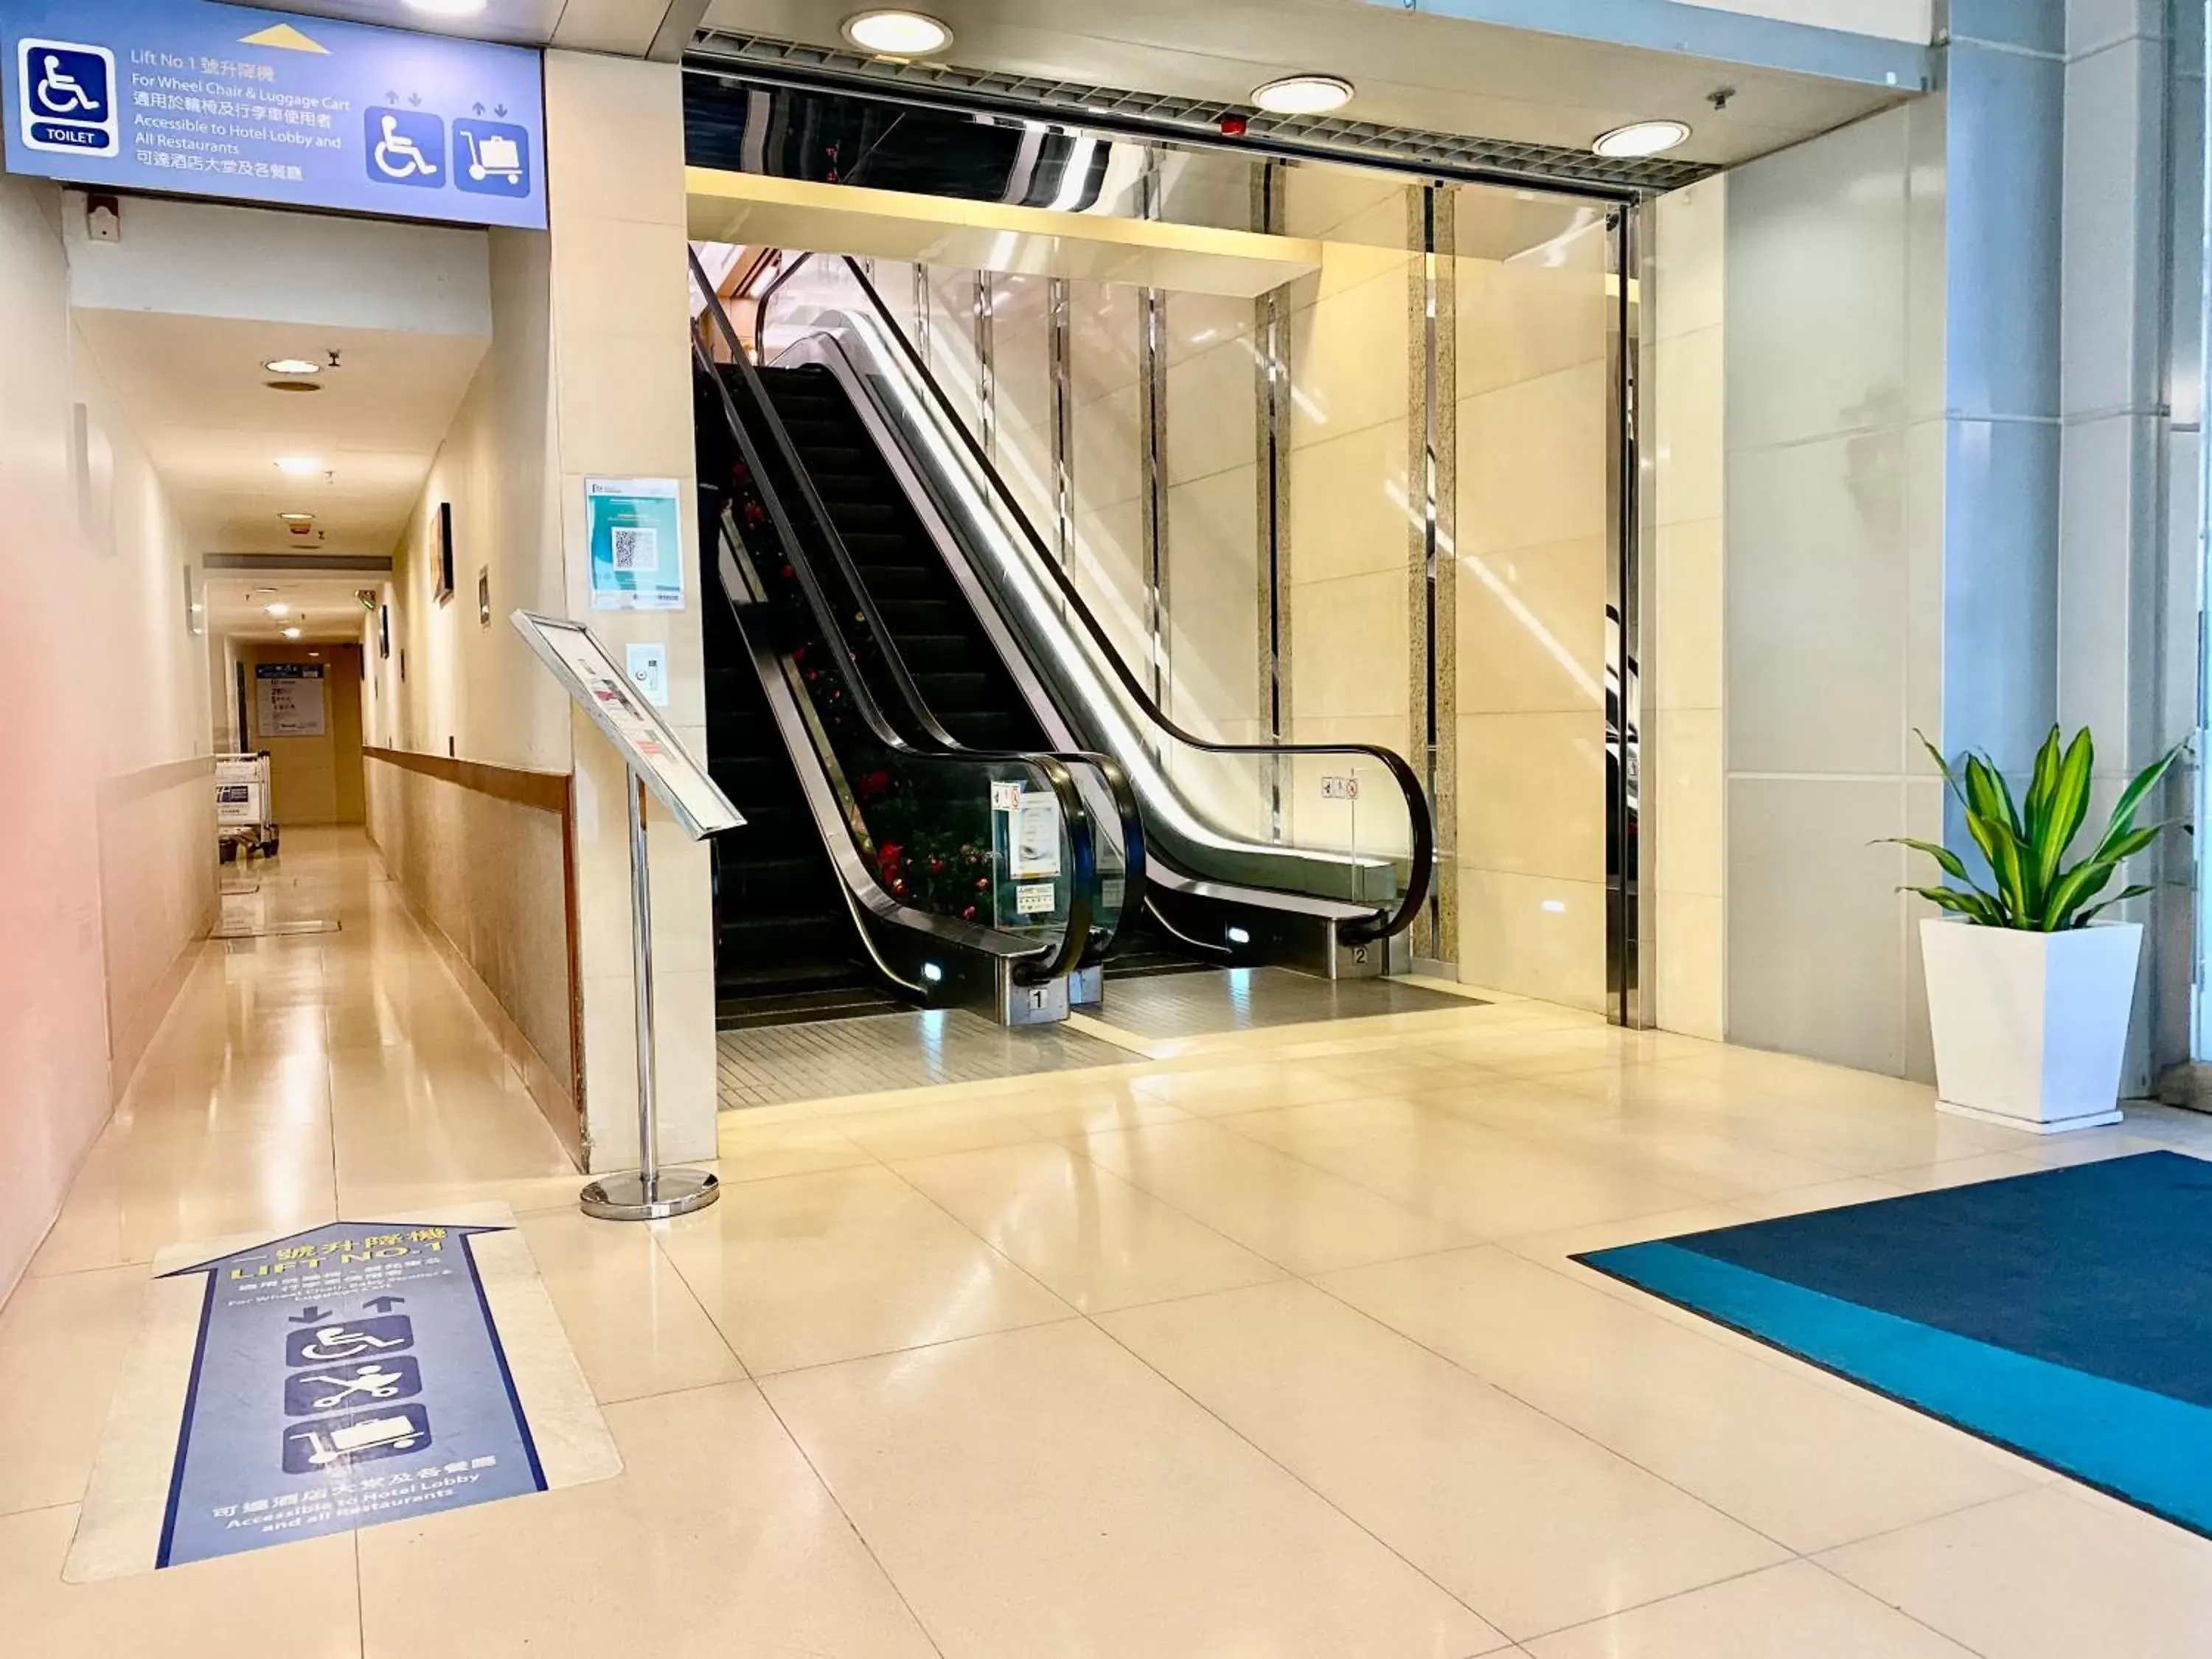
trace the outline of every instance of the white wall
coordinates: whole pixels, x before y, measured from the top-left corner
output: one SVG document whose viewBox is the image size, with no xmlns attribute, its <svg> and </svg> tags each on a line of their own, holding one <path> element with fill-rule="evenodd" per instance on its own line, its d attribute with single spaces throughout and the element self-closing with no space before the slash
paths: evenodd
<svg viewBox="0 0 2212 1659">
<path fill-rule="evenodd" d="M 365 742 L 443 756 L 452 748 L 459 757 L 533 770 L 567 771 L 571 760 L 567 698 L 507 620 L 514 609 L 562 612 L 566 598 L 548 446 L 552 391 L 550 243 L 544 235 L 517 231 L 490 232 L 489 278 L 491 345 L 447 433 L 398 547 L 383 602 L 392 606 L 393 655 L 379 660 L 376 617 L 367 617 L 363 632 L 374 687 L 364 716 Z M 455 592 L 444 604 L 435 599 L 435 529 L 439 505 L 450 502 L 454 523 Z M 489 629 L 480 624 L 476 583 L 483 569 L 489 572 L 493 617 Z M 404 647 L 410 672 L 403 682 L 399 652 Z"/>
<path fill-rule="evenodd" d="M 553 52 L 546 56 L 550 234 L 492 233 L 489 258 L 493 343 L 456 416 L 398 546 L 384 601 L 392 607 L 392 658 L 380 660 L 374 617 L 363 628 L 373 684 L 367 726 L 370 744 L 529 770 L 572 773 L 586 1149 L 593 1172 L 635 1167 L 636 1090 L 625 769 L 611 748 L 522 644 L 507 617 L 518 607 L 585 619 L 619 659 L 629 642 L 661 642 L 668 648 L 671 724 L 696 756 L 705 757 L 705 684 L 695 512 L 681 514 L 687 603 L 678 612 L 591 611 L 584 484 L 588 477 L 676 478 L 683 502 L 695 500 L 679 71 L 674 66 Z M 715 1142 L 713 924 L 708 854 L 655 808 L 650 812 L 661 1155 L 671 1161 L 713 1158 Z M 455 592 L 442 604 L 434 597 L 433 524 L 441 501 L 455 507 Z M 488 840 L 422 849 L 426 865 L 459 866 L 501 852 Z M 489 566 L 493 622 L 480 625 L 475 580 Z M 543 900 L 550 876 L 516 900 Z"/>
<path fill-rule="evenodd" d="M 205 771 L 212 726 L 204 641 L 188 631 L 183 565 L 188 554 L 166 498 L 70 326 L 59 191 L 42 184 L 0 177 L 0 336 L 9 343 L 0 390 L 0 770 L 10 808 L 0 815 L 0 1068 L 9 1082 L 0 1099 L 0 1291 L 12 1285 L 28 1260 L 176 983 L 176 969 L 207 921 L 213 894 L 212 798 Z M 82 512 L 73 435 L 80 402 L 104 435 Z"/>
<path fill-rule="evenodd" d="M 410 224 L 134 197 L 129 204 L 127 234 L 116 243 L 92 243 L 77 223 L 70 227 L 73 304 L 89 309 L 155 310 L 187 315 L 436 334 L 481 335 L 486 329 L 486 232 L 471 228 Z"/>
</svg>

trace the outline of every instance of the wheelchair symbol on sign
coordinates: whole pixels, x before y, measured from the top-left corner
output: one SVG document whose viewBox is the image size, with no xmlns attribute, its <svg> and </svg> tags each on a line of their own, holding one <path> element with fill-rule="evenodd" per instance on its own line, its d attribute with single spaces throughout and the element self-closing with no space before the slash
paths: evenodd
<svg viewBox="0 0 2212 1659">
<path fill-rule="evenodd" d="M 418 147 L 416 139 L 400 131 L 398 117 L 387 112 L 380 118 L 382 137 L 374 148 L 374 159 L 378 169 L 392 180 L 404 180 L 419 175 L 425 178 L 434 177 L 439 171 L 439 166 Z"/>
<path fill-rule="evenodd" d="M 34 93 L 39 104 L 47 112 L 57 116 L 80 113 L 97 117 L 103 112 L 102 100 L 85 89 L 75 77 L 65 72 L 60 58 L 52 53 L 42 54 L 41 74 Z"/>
<path fill-rule="evenodd" d="M 392 1316 L 320 1326 L 289 1334 L 286 1358 L 287 1366 L 321 1365 L 373 1357 L 383 1352 L 410 1348 L 413 1342 L 411 1322 L 405 1316 Z"/>
</svg>

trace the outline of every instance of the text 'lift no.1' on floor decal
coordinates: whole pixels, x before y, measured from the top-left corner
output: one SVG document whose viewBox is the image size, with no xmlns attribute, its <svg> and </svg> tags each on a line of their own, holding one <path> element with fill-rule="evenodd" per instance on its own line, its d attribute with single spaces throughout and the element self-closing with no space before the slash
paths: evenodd
<svg viewBox="0 0 2212 1659">
<path fill-rule="evenodd" d="M 156 1261 L 143 1323 L 110 1417 L 66 1576 L 78 1581 L 170 1566 L 603 1478 L 619 1472 L 619 1459 L 512 1218 L 496 1206 L 393 1219 L 331 1223 L 275 1239 L 230 1240 L 165 1250 Z"/>
</svg>

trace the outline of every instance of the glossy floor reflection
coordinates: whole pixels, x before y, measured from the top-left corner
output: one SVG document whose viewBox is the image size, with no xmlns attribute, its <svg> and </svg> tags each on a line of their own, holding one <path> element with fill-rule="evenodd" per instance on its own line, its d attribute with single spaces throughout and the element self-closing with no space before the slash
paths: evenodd
<svg viewBox="0 0 2212 1659">
<path fill-rule="evenodd" d="M 208 947 L 28 1277 L 0 1316 L 0 1650 L 50 1659 L 111 1654 L 380 1659 L 640 1652 L 772 1659 L 1924 1659 L 2201 1656 L 2212 1627 L 2212 1546 L 1573 1265 L 1592 1247 L 2163 1145 L 2212 1155 L 2212 1122 L 2148 1109 L 2122 1127 L 2046 1142 L 1934 1115 L 1922 1087 L 1680 1038 L 1616 1032 L 1583 1015 L 1522 1001 L 1209 1038 L 1166 1061 L 725 1115 L 716 1208 L 652 1229 L 586 1221 L 566 1158 L 357 836 L 295 835 L 262 876 L 274 915 L 337 917 L 341 931 Z M 151 1255 L 170 1240 L 488 1197 L 514 1206 L 626 1461 L 620 1480 L 131 1579 L 68 1587 L 59 1573 Z"/>
</svg>

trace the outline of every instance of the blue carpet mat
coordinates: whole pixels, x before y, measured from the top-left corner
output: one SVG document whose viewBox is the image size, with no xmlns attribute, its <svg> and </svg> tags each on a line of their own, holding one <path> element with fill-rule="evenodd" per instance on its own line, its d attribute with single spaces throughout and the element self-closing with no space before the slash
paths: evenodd
<svg viewBox="0 0 2212 1659">
<path fill-rule="evenodd" d="M 1583 1263 L 1801 1358 L 2212 1538 L 2212 1162 L 2156 1152 L 1581 1255 Z"/>
</svg>

